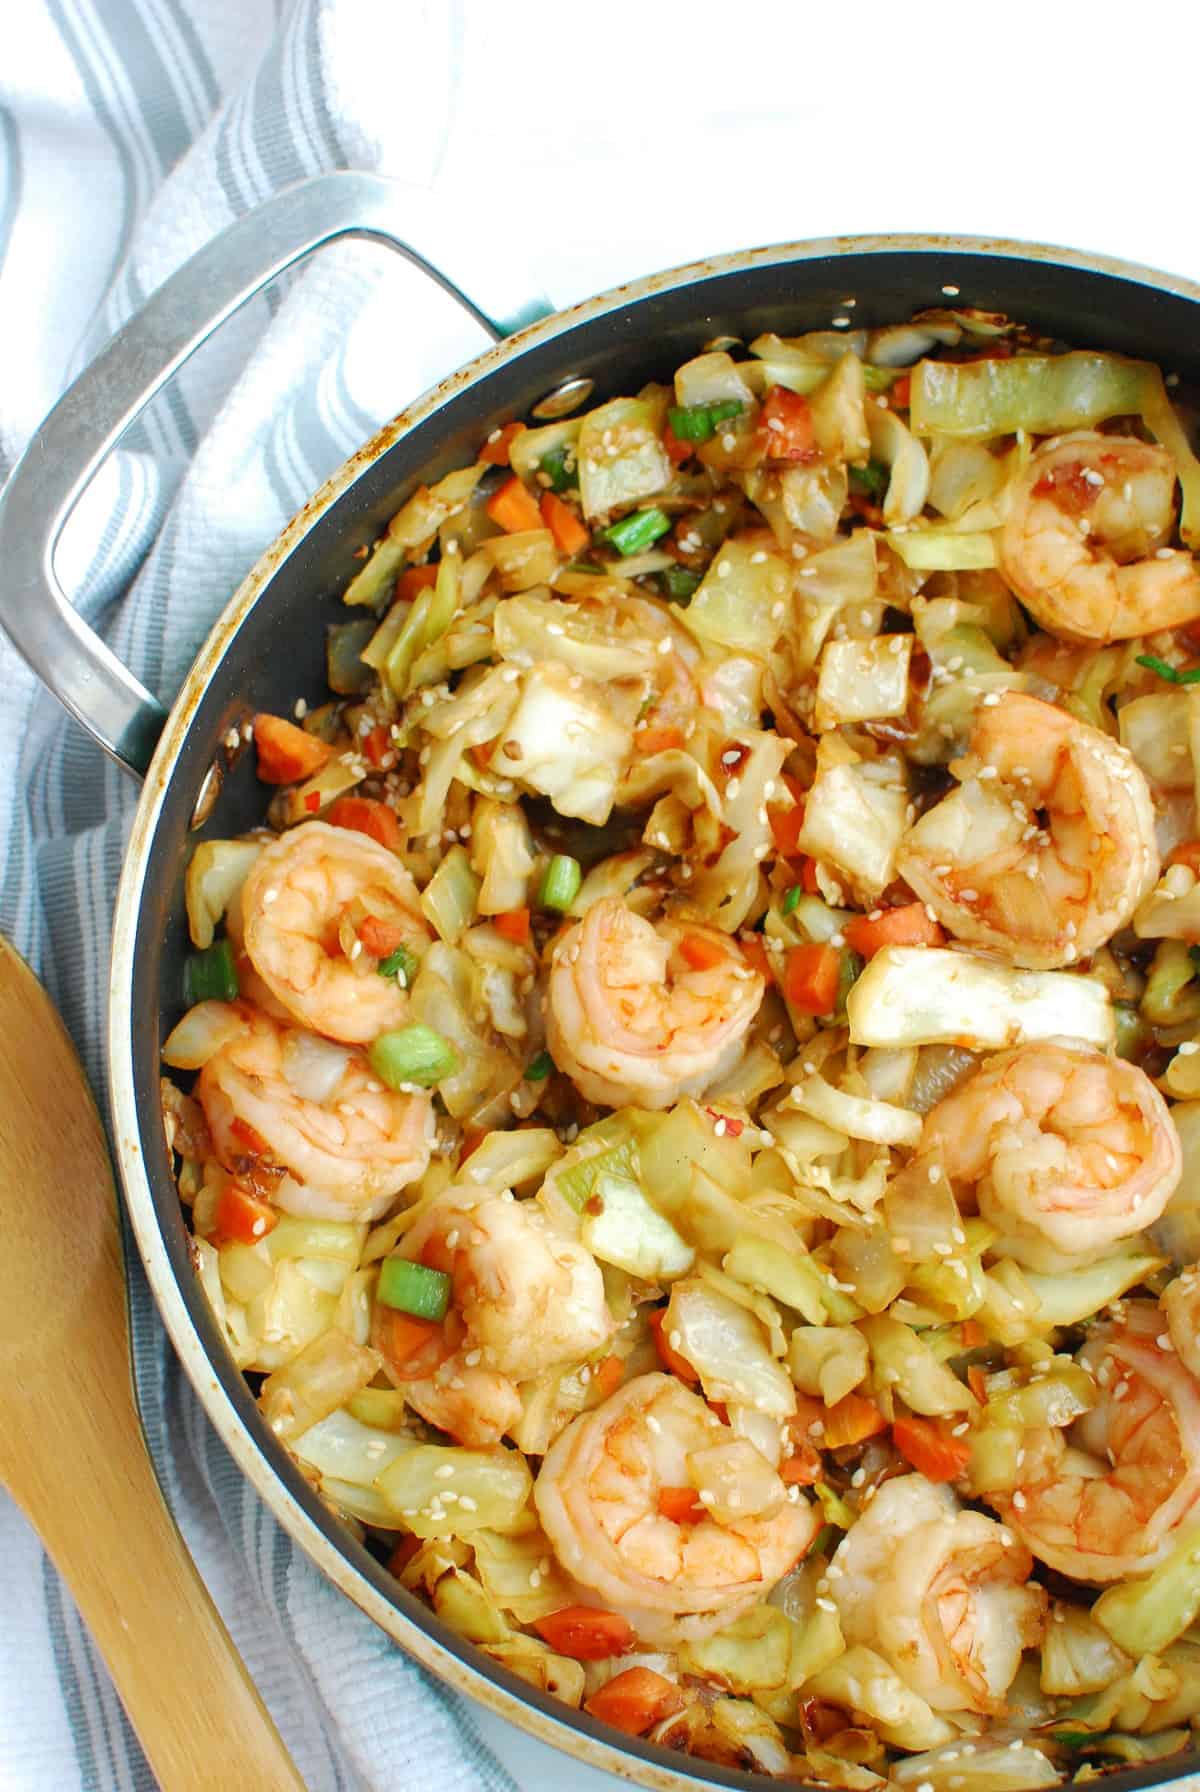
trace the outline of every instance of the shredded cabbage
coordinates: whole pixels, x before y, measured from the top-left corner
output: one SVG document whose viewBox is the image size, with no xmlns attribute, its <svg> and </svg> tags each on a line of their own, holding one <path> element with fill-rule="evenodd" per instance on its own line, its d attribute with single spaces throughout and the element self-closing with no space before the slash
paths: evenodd
<svg viewBox="0 0 1200 1792">
<path fill-rule="evenodd" d="M 1106 1050 L 1115 1040 L 1110 994 L 1099 980 L 1070 973 L 1024 971 L 963 950 L 889 946 L 876 953 L 847 996 L 847 1015 L 852 1043 L 873 1046 L 952 1044 L 975 1050 L 997 1049 L 1037 1039 L 1070 1038 Z"/>
</svg>

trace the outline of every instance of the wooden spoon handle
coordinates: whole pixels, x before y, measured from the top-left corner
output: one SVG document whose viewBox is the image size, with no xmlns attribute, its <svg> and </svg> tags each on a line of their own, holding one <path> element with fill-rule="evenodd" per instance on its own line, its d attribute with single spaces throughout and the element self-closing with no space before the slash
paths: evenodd
<svg viewBox="0 0 1200 1792">
<path fill-rule="evenodd" d="M 163 1499 L 127 1385 L 107 1389 L 106 1448 L 90 1452 L 86 1484 L 74 1495 L 60 1486 L 57 1499 L 26 1500 L 27 1488 L 13 1488 L 67 1583 L 104 1658 L 148 1760 L 164 1792 L 211 1792 L 211 1788 L 253 1788 L 255 1792 L 305 1792 L 304 1785 L 202 1582 Z"/>
</svg>

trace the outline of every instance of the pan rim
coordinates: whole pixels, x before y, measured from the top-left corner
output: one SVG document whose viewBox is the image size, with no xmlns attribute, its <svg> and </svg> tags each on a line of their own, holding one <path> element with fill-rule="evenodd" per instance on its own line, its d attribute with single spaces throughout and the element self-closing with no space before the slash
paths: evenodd
<svg viewBox="0 0 1200 1792">
<path fill-rule="evenodd" d="M 701 1784 L 763 1788 L 768 1776 L 721 1769 L 631 1737 L 625 1745 L 608 1741 L 606 1727 L 570 1708 L 504 1683 L 513 1676 L 459 1657 L 380 1588 L 321 1527 L 288 1487 L 222 1383 L 207 1344 L 193 1320 L 167 1250 L 142 1146 L 135 1077 L 137 1018 L 133 1002 L 135 944 L 154 837 L 201 694 L 222 665 L 229 643 L 280 569 L 340 497 L 398 441 L 488 374 L 584 324 L 654 297 L 728 275 L 793 263 L 902 254 L 951 256 L 1026 262 L 1143 286 L 1200 306 L 1200 283 L 1121 258 L 1011 238 L 917 233 L 840 235 L 723 253 L 632 280 L 555 312 L 486 350 L 418 397 L 342 463 L 265 550 L 217 618 L 170 709 L 134 815 L 115 903 L 109 987 L 107 1045 L 111 1137 L 130 1222 L 158 1311 L 189 1379 L 221 1440 L 272 1514 L 323 1575 L 411 1656 L 455 1691 L 468 1694 L 536 1739 L 594 1767 L 661 1792 L 684 1792 Z M 1146 1785 L 1165 1785 L 1194 1771 L 1198 1757 L 1184 1755 L 1177 1770 L 1161 1776 L 1148 1767 L 1105 1774 L 1111 1792 Z"/>
</svg>

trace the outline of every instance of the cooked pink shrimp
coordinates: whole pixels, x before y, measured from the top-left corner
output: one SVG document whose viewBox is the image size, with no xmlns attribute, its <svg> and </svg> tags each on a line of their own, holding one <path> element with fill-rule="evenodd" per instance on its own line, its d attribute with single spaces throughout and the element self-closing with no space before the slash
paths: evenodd
<svg viewBox="0 0 1200 1792">
<path fill-rule="evenodd" d="M 1002 1232 L 1004 1253 L 1027 1266 L 1049 1272 L 1102 1255 L 1118 1240 L 1142 1231 L 1160 1216 L 1181 1177 L 1182 1157 L 1178 1134 L 1163 1098 L 1140 1067 L 1084 1048 L 1038 1041 L 993 1056 L 926 1115 L 921 1151 L 941 1151 L 947 1174 L 960 1194 L 972 1190 L 982 1216 Z"/>
<path fill-rule="evenodd" d="M 399 1191 L 422 1176 L 430 1158 L 433 1129 L 432 1100 L 427 1094 L 398 1094 L 376 1080 L 363 1052 L 278 1023 L 246 1006 L 247 1030 L 217 1050 L 200 1071 L 196 1087 L 218 1157 L 229 1170 L 240 1170 L 250 1160 L 272 1178 L 282 1171 L 270 1197 L 283 1211 L 322 1218 L 370 1220 L 388 1210 Z"/>
<path fill-rule="evenodd" d="M 1200 1265 L 1187 1266 L 1166 1288 L 1159 1299 L 1167 1321 L 1171 1343 L 1190 1372 L 1200 1378 Z"/>
<path fill-rule="evenodd" d="M 1163 1337 L 1163 1317 L 1158 1307 L 1148 1301 L 1124 1302 L 1122 1319 L 1094 1327 L 1077 1360 L 1097 1377 L 1099 1400 L 1072 1430 L 1071 1441 L 1094 1457 L 1094 1473 L 1068 1472 L 1058 1467 L 1051 1479 L 987 1497 L 1039 1560 L 1078 1581 L 1104 1583 L 1147 1572 L 1169 1552 L 1181 1524 L 1194 1514 L 1200 1497 L 1200 1384 Z"/>
<path fill-rule="evenodd" d="M 300 824 L 263 849 L 251 868 L 241 895 L 245 951 L 256 973 L 293 1018 L 311 1030 L 345 1042 L 364 1043 L 407 1019 L 408 997 L 398 981 L 378 974 L 379 960 L 402 944 L 422 952 L 430 937 L 412 878 L 396 856 L 367 835 L 314 820 Z"/>
<path fill-rule="evenodd" d="M 626 1614 L 642 1641 L 651 1644 L 710 1634 L 754 1606 L 797 1561 L 820 1527 L 817 1513 L 762 1460 L 754 1481 L 769 1484 L 770 1499 L 751 1516 L 721 1515 L 681 1524 L 659 1512 L 660 1490 L 693 1486 L 701 1504 L 712 1506 L 715 1496 L 703 1477 L 715 1477 L 722 1449 L 759 1454 L 722 1424 L 700 1398 L 671 1376 L 651 1372 L 629 1381 L 600 1406 L 572 1421 L 550 1446 L 534 1486 L 534 1499 L 543 1527 L 563 1567 L 606 1606 Z"/>
<path fill-rule="evenodd" d="M 606 1303 L 602 1273 L 589 1251 L 556 1227 L 540 1203 L 472 1187 L 453 1187 L 444 1191 L 420 1216 L 401 1240 L 400 1254 L 452 1275 L 452 1321 L 434 1367 L 425 1355 L 391 1365 L 390 1371 L 416 1412 L 464 1442 L 473 1445 L 496 1443 L 517 1421 L 523 1408 L 516 1384 L 568 1363 L 578 1363 L 600 1349 L 616 1329 Z"/>
<path fill-rule="evenodd" d="M 1040 1642 L 1046 1603 L 1045 1590 L 1024 1584 L 1033 1568 L 1032 1554 L 1004 1526 L 979 1513 L 962 1509 L 949 1489 L 912 1474 L 883 1483 L 841 1543 L 833 1559 L 830 1586 L 847 1644 L 876 1647 L 891 1663 L 901 1678 L 935 1710 L 997 1714 L 1004 1710 L 1004 1696 L 1020 1665 L 1022 1651 Z"/>
<path fill-rule="evenodd" d="M 1175 520 L 1176 465 L 1166 448 L 1137 439 L 1077 431 L 1041 444 L 1018 480 L 1000 542 L 999 567 L 1003 577 L 1046 630 L 1065 639 L 1111 642 L 1175 627 L 1200 616 L 1200 573 L 1190 552 L 1168 548 Z"/>
<path fill-rule="evenodd" d="M 731 936 L 710 927 L 672 921 L 651 922 L 627 909 L 617 898 L 596 901 L 582 921 L 560 937 L 553 949 L 547 999 L 547 1041 L 554 1060 L 587 1099 L 613 1107 L 634 1104 L 656 1109 L 669 1107 L 685 1095 L 699 1094 L 732 1064 L 764 995 L 764 979 L 749 967 Z"/>
<path fill-rule="evenodd" d="M 1145 777 L 1125 747 L 1057 707 L 1021 693 L 986 696 L 976 716 L 968 754 L 950 766 L 960 786 L 927 811 L 910 830 L 897 853 L 897 872 L 957 938 L 992 948 L 1020 966 L 1037 969 L 1068 965 L 1089 955 L 1126 924 L 1159 875 L 1154 810 Z"/>
</svg>

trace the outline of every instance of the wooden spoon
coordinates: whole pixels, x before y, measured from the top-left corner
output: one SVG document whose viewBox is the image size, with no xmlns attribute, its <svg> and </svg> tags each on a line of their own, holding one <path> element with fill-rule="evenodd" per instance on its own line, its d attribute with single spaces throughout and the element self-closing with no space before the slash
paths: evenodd
<svg viewBox="0 0 1200 1792">
<path fill-rule="evenodd" d="M 116 1197 L 105 1135 L 75 1049 L 47 994 L 9 944 L 0 938 L 0 1477 L 38 1532 L 100 1648 L 150 1764 L 165 1792 L 209 1792 L 212 1787 L 305 1792 L 302 1782 L 210 1599 L 164 1502 L 147 1450 L 133 1393 L 127 1306 Z"/>
</svg>

